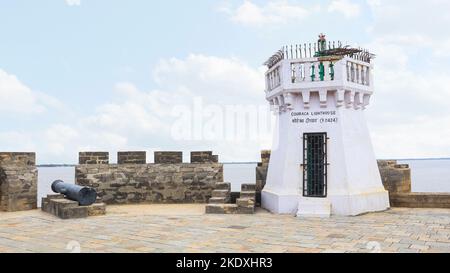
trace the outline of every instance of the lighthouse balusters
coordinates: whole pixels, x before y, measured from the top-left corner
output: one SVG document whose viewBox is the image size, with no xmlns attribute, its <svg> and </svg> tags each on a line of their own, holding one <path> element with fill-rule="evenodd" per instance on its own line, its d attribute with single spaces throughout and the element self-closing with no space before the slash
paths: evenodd
<svg viewBox="0 0 450 273">
<path fill-rule="evenodd" d="M 342 80 L 359 85 L 370 86 L 372 81 L 371 76 L 371 67 L 370 60 L 375 56 L 365 49 L 359 48 L 352 48 L 340 41 L 332 42 L 326 40 L 324 35 L 321 35 L 316 43 L 310 43 L 287 45 L 270 57 L 264 64 L 268 66 L 269 70 L 266 74 L 266 92 L 277 90 L 284 85 L 308 82 L 340 81 Z M 296 86 L 291 87 L 296 89 Z"/>
</svg>

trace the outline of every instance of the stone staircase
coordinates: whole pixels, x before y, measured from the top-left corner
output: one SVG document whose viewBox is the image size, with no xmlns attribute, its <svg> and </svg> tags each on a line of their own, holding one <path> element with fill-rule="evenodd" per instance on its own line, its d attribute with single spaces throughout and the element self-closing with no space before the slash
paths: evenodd
<svg viewBox="0 0 450 273">
<path fill-rule="evenodd" d="M 241 192 L 239 198 L 237 198 L 235 204 L 231 203 L 231 183 L 218 183 L 216 190 L 213 190 L 212 197 L 209 201 L 209 203 L 206 207 L 206 214 L 254 214 L 255 210 L 256 188 L 256 184 L 243 184 L 241 187 Z"/>
</svg>

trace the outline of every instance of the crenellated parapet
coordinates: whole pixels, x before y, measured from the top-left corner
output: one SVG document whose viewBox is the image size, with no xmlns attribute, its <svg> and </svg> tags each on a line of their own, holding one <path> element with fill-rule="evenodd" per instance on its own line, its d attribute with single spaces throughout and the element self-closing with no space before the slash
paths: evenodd
<svg viewBox="0 0 450 273">
<path fill-rule="evenodd" d="M 154 153 L 154 163 L 146 163 L 146 153 L 138 151 L 132 152 L 118 152 L 118 164 L 103 164 L 109 160 L 104 153 L 101 161 L 94 158 L 90 160 L 84 160 L 85 164 L 76 165 L 76 184 L 95 188 L 102 201 L 108 204 L 166 203 L 207 203 L 218 183 L 223 182 L 223 164 L 218 162 L 218 157 L 210 152 L 191 152 L 191 163 L 183 163 L 183 153 L 171 151 L 167 152 L 159 151 Z M 80 156 L 93 155 L 100 155 L 99 153 L 80 153 Z"/>
<path fill-rule="evenodd" d="M 35 209 L 37 206 L 37 184 L 38 172 L 35 165 L 36 159 L 35 153 L 8 153 L 0 153 L 0 211 L 6 211 L 10 212 L 15 211 L 19 211 Z"/>
</svg>

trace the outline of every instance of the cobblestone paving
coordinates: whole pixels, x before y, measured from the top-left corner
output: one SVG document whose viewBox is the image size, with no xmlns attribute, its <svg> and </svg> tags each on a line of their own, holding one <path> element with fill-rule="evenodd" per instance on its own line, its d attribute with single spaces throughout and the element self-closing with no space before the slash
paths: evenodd
<svg viewBox="0 0 450 273">
<path fill-rule="evenodd" d="M 329 219 L 311 219 L 297 218 L 286 215 L 273 215 L 261 210 L 255 215 L 203 215 L 204 206 L 187 206 L 171 212 L 168 206 L 160 213 L 152 206 L 123 206 L 108 208 L 108 215 L 78 220 L 60 220 L 37 210 L 29 212 L 13 213 L 0 213 L 0 252 L 68 252 L 72 251 L 91 252 L 248 252 L 407 252 L 450 252 L 450 210 L 432 209 L 393 209 L 380 213 L 373 213 L 355 217 L 333 217 Z"/>
</svg>

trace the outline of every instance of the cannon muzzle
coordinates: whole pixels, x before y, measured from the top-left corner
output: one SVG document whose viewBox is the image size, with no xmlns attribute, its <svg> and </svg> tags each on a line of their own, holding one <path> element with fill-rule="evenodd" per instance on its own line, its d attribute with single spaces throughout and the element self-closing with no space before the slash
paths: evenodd
<svg viewBox="0 0 450 273">
<path fill-rule="evenodd" d="M 84 206 L 89 206 L 95 203 L 97 198 L 97 192 L 92 188 L 88 187 L 84 187 L 72 184 L 65 183 L 64 181 L 58 180 L 52 183 L 51 188 L 53 192 L 62 194 L 66 196 L 70 200 L 79 202 L 79 205 Z"/>
</svg>

